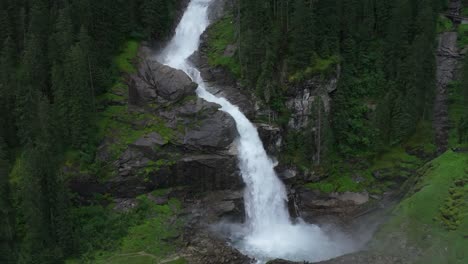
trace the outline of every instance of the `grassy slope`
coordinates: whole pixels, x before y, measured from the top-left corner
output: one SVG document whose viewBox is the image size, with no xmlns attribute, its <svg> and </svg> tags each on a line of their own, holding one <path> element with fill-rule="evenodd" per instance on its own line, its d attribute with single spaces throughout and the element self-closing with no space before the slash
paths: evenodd
<svg viewBox="0 0 468 264">
<path fill-rule="evenodd" d="M 96 206 L 81 207 L 73 209 L 78 228 L 77 235 L 84 240 L 79 245 L 84 245 L 83 254 L 77 259 L 70 259 L 66 263 L 71 264 L 86 263 L 107 264 L 122 263 L 143 264 L 158 263 L 175 252 L 178 242 L 173 238 L 178 236 L 180 232 L 181 222 L 175 218 L 180 208 L 180 202 L 174 199 L 170 200 L 168 205 L 159 206 L 148 200 L 146 196 L 140 196 L 138 208 L 125 213 L 120 213 L 113 211 L 111 203 L 108 207 Z M 101 108 L 96 117 L 95 123 L 96 129 L 96 142 L 100 142 L 105 138 L 112 140 L 109 148 L 112 158 L 116 159 L 128 145 L 142 136 L 151 132 L 157 132 L 167 141 L 171 140 L 173 131 L 166 127 L 163 121 L 156 116 L 129 110 L 127 106 L 128 88 L 121 77 L 108 92 L 97 99 Z M 136 71 L 133 61 L 136 57 L 140 43 L 130 39 L 124 46 L 121 53 L 114 60 L 115 65 L 122 74 L 130 74 Z M 113 174 L 103 164 L 81 161 L 78 153 L 70 151 L 67 155 L 66 162 L 69 166 L 80 164 L 80 169 L 95 174 L 102 178 Z M 175 257 L 163 263 L 176 264 L 183 264 L 187 262 L 182 258 Z M 109 197 L 96 197 L 97 201 L 105 199 L 105 204 L 109 202 Z M 154 196 L 164 195 L 164 190 L 153 193 Z M 136 127 L 134 123 L 142 123 Z"/>
<path fill-rule="evenodd" d="M 437 33 L 440 33 L 450 31 L 453 29 L 453 24 L 451 20 L 446 17 L 440 14 L 437 20 L 437 29 L 436 27 Z"/>
<path fill-rule="evenodd" d="M 232 16 L 226 16 L 218 21 L 208 28 L 208 61 L 210 65 L 215 66 L 222 66 L 226 68 L 237 77 L 240 77 L 240 66 L 236 59 L 236 54 L 232 57 L 224 56 L 224 53 L 228 45 L 235 44 L 236 42 L 236 36 L 235 31 L 234 20 Z"/>
<path fill-rule="evenodd" d="M 173 131 L 166 126 L 163 120 L 153 115 L 129 110 L 127 105 L 128 93 L 128 88 L 122 76 L 108 92 L 100 96 L 97 101 L 100 108 L 94 120 L 96 130 L 94 134 L 94 140 L 95 144 L 101 144 L 106 137 L 110 143 L 109 151 L 113 159 L 117 159 L 127 146 L 146 134 L 153 132 L 159 133 L 166 141 L 170 141 L 173 135 Z M 139 46 L 139 42 L 134 40 L 129 40 L 124 45 L 120 54 L 114 58 L 115 65 L 122 75 L 129 74 L 136 72 L 134 61 L 136 58 Z M 80 160 L 80 153 L 70 151 L 67 155 L 66 161 L 68 165 L 80 164 L 82 170 L 99 170 L 98 172 L 92 171 L 95 174 L 100 174 L 102 179 L 110 173 L 101 168 L 103 164 L 94 164 L 92 160 Z"/>
<path fill-rule="evenodd" d="M 399 145 L 390 148 L 376 156 L 371 160 L 366 168 L 356 168 L 341 161 L 339 161 L 332 165 L 329 173 L 329 177 L 317 183 L 308 183 L 305 186 L 313 190 L 319 190 L 326 193 L 334 192 L 357 191 L 361 191 L 366 190 L 372 194 L 380 194 L 393 185 L 398 184 L 394 181 L 398 176 L 399 180 L 411 178 L 413 172 L 425 163 L 416 156 L 408 154 L 406 149 L 419 149 L 425 153 L 433 153 L 436 149 L 433 140 L 432 128 L 430 122 L 421 122 L 418 126 L 416 132 L 406 141 Z M 377 181 L 372 175 L 372 173 L 379 170 L 386 171 L 386 174 L 395 176 L 382 181 Z M 362 178 L 360 182 L 352 179 Z"/>
<path fill-rule="evenodd" d="M 443 263 L 468 263 L 468 153 L 456 153 L 452 151 L 448 151 L 442 155 L 421 168 L 415 178 L 416 184 L 408 195 L 394 210 L 390 219 L 377 234 L 372 246 L 377 251 L 394 253 L 408 258 L 414 263 L 432 263 L 436 264 Z M 456 125 L 461 116 L 468 111 L 468 106 L 463 103 L 461 92 L 461 85 L 456 80 L 449 85 L 449 112 L 450 122 L 454 125 L 449 134 L 449 147 L 459 147 Z M 463 35 L 461 43 L 465 42 Z"/>
<path fill-rule="evenodd" d="M 397 206 L 394 210 L 392 218 L 383 227 L 376 236 L 378 242 L 374 242 L 374 248 L 387 252 L 397 253 L 415 260 L 415 263 L 468 263 L 468 237 L 468 180 L 468 153 L 456 153 L 449 151 L 426 165 L 420 171 L 421 175 L 418 182 L 415 186 L 413 193 Z M 456 187 L 456 182 L 465 185 Z"/>
<path fill-rule="evenodd" d="M 182 222 L 176 218 L 180 208 L 180 202 L 175 199 L 171 199 L 167 205 L 157 205 L 145 196 L 141 196 L 137 198 L 139 203 L 138 207 L 126 213 L 121 213 L 113 212 L 111 205 L 106 208 L 96 206 L 79 208 L 75 209 L 75 214 L 79 215 L 78 219 L 84 221 L 80 227 L 78 233 L 87 242 L 90 249 L 81 258 L 68 260 L 66 264 L 90 263 L 103 264 L 120 263 L 147 264 L 158 263 L 175 253 L 180 242 L 176 239 L 181 232 Z M 174 257 L 167 263 L 186 263 L 182 258 Z M 105 235 L 100 237 L 101 233 Z"/>
</svg>

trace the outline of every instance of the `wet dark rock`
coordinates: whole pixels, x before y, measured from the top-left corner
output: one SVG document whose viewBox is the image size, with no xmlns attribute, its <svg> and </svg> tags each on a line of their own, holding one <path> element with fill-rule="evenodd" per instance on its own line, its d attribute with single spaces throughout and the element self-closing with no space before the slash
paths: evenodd
<svg viewBox="0 0 468 264">
<path fill-rule="evenodd" d="M 237 165 L 237 160 L 236 156 L 229 155 L 207 154 L 202 155 L 194 155 L 184 157 L 177 162 L 175 171 L 176 185 L 187 186 L 191 186 L 191 189 L 199 191 L 230 190 L 237 190 L 243 187 L 243 183 Z"/>
<path fill-rule="evenodd" d="M 206 147 L 222 149 L 228 148 L 232 143 L 237 136 L 238 135 L 235 123 L 231 116 L 223 112 L 217 111 L 211 117 L 200 120 L 198 125 L 195 125 L 192 129 L 188 129 L 183 138 L 183 144 L 196 147 Z"/>
<path fill-rule="evenodd" d="M 236 249 L 227 244 L 227 242 L 222 238 L 220 238 L 213 234 L 208 232 L 203 232 L 195 235 L 195 233 L 193 237 L 190 241 L 190 245 L 184 250 L 184 252 L 189 263 L 194 264 L 220 264 L 224 263 L 229 264 L 250 264 L 254 261 L 241 253 Z"/>
<path fill-rule="evenodd" d="M 372 253 L 364 252 L 359 252 L 357 253 L 351 254 L 335 258 L 330 260 L 318 262 L 313 262 L 318 264 L 405 264 L 409 264 L 409 262 L 403 261 L 400 257 L 381 254 Z M 283 260 L 274 260 L 267 263 L 268 264 L 307 264 L 312 262 L 295 262 Z"/>
<path fill-rule="evenodd" d="M 452 148 L 452 151 L 458 153 L 468 153 L 468 148 L 456 147 L 458 148 Z"/>
<path fill-rule="evenodd" d="M 256 110 L 253 101 L 250 96 L 247 92 L 242 90 L 237 84 L 231 84 L 219 85 L 217 81 L 212 83 L 208 90 L 216 96 L 225 98 L 231 103 L 235 105 L 250 119 L 254 117 Z M 220 74 L 224 74 L 225 69 L 219 68 Z M 214 80 L 219 80 L 220 76 L 213 76 Z"/>
<path fill-rule="evenodd" d="M 96 194 L 104 194 L 106 191 L 106 187 L 101 183 L 98 180 L 94 175 L 79 174 L 79 172 L 76 172 L 69 182 L 69 188 L 79 195 L 79 200 L 90 200 L 95 197 Z"/>
<path fill-rule="evenodd" d="M 372 176 L 376 179 L 380 181 L 382 181 L 388 179 L 392 179 L 394 176 L 394 172 L 392 169 L 388 168 L 386 168 L 382 169 L 376 170 L 372 172 Z"/>
<path fill-rule="evenodd" d="M 277 174 L 283 181 L 287 181 L 293 179 L 298 176 L 298 172 L 296 170 L 290 169 L 286 169 Z"/>
<path fill-rule="evenodd" d="M 289 264 L 304 263 L 308 263 L 306 262 L 294 262 L 285 260 L 277 259 L 276 260 L 268 261 L 267 264 Z"/>
<path fill-rule="evenodd" d="M 347 216 L 353 215 L 353 212 L 361 206 L 369 201 L 369 197 L 368 193 L 355 193 L 351 192 L 326 194 L 318 191 L 313 191 L 306 189 L 299 189 L 297 196 L 297 204 L 302 216 L 304 219 L 313 221 L 314 217 L 324 215 Z"/>
<path fill-rule="evenodd" d="M 328 261 L 318 262 L 320 264 L 358 264 L 356 263 L 363 264 L 408 264 L 411 262 L 404 261 L 401 257 L 375 253 L 365 252 L 359 252 L 357 253 L 351 254 L 336 258 Z"/>
<path fill-rule="evenodd" d="M 256 113 L 254 101 L 249 93 L 241 88 L 232 73 L 230 73 L 228 69 L 218 66 L 211 66 L 208 62 L 207 53 L 208 55 L 208 34 L 209 30 L 206 30 L 201 37 L 199 50 L 192 55 L 190 59 L 198 68 L 202 77 L 208 86 L 207 88 L 210 92 L 219 97 L 223 97 L 233 104 L 239 107 L 239 108 L 247 117 L 252 118 Z M 237 47 L 234 43 L 226 48 L 224 55 L 228 57 L 232 56 Z"/>
<path fill-rule="evenodd" d="M 236 249 L 230 246 L 221 231 L 221 227 L 217 225 L 224 220 L 239 222 L 244 221 L 243 192 L 239 190 L 223 190 L 221 191 L 213 191 L 190 201 L 186 199 L 185 210 L 185 216 L 184 241 L 187 246 L 183 251 L 189 263 L 197 264 L 214 263 L 228 263 L 249 264 L 253 263 L 251 259 L 243 255 Z"/>
<path fill-rule="evenodd" d="M 141 151 L 147 155 L 153 155 L 156 149 L 161 147 L 169 143 L 165 140 L 164 140 L 162 136 L 155 132 L 153 132 L 147 135 L 146 135 L 139 139 L 131 145 L 132 147 L 137 149 Z"/>
<path fill-rule="evenodd" d="M 275 156 L 276 156 L 281 152 L 282 142 L 283 144 L 282 132 L 280 128 L 272 125 L 260 123 L 257 124 L 257 127 L 259 135 L 268 154 Z"/>
<path fill-rule="evenodd" d="M 163 196 L 160 196 L 156 197 L 151 194 L 148 194 L 148 199 L 153 202 L 157 205 L 164 205 L 168 203 L 169 199 L 167 195 Z"/>
<path fill-rule="evenodd" d="M 338 77 L 332 77 L 324 80 L 320 78 L 313 78 L 304 82 L 294 85 L 290 88 L 288 98 L 286 105 L 291 112 L 291 116 L 288 125 L 289 128 L 296 130 L 300 130 L 309 126 L 311 121 L 315 120 L 317 114 L 311 111 L 317 111 L 317 107 L 319 101 L 323 105 L 325 112 L 329 113 L 331 99 L 329 95 L 337 89 Z"/>
<path fill-rule="evenodd" d="M 218 20 L 224 16 L 227 12 L 227 11 L 232 10 L 233 6 L 233 1 L 231 0 L 217 0 L 219 1 L 215 1 L 209 6 L 208 13 L 208 19 L 212 22 L 214 22 Z"/>
<path fill-rule="evenodd" d="M 195 96 L 195 91 L 198 85 L 191 80 L 189 76 L 182 71 L 174 69 L 168 66 L 160 64 L 160 63 L 153 59 L 144 59 L 140 64 L 139 68 L 137 73 L 130 76 L 128 81 L 129 89 L 129 102 L 132 104 L 141 106 L 157 102 L 163 104 L 174 103 L 188 96 Z"/>
<path fill-rule="evenodd" d="M 118 198 L 114 200 L 114 202 L 115 204 L 113 209 L 120 212 L 127 212 L 137 207 L 138 206 L 138 202 L 136 199 L 132 198 L 122 199 Z"/>
<path fill-rule="evenodd" d="M 450 125 L 448 113 L 448 84 L 455 79 L 455 73 L 459 63 L 460 55 L 457 46 L 457 32 L 445 32 L 439 35 L 439 43 L 437 53 L 437 71 L 436 75 L 437 79 L 437 85 L 434 99 L 433 122 L 435 138 L 435 142 L 437 147 L 437 154 L 441 154 L 447 150 Z"/>
</svg>

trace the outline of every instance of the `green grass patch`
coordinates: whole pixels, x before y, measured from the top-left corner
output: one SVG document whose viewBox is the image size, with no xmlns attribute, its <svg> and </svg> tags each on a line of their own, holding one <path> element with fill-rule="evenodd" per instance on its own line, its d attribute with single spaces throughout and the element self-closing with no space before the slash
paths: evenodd
<svg viewBox="0 0 468 264">
<path fill-rule="evenodd" d="M 407 166 L 407 164 L 416 164 L 415 169 L 419 165 L 421 165 L 421 161 L 416 157 L 408 154 L 402 146 L 396 146 L 381 154 L 376 156 L 373 161 L 373 165 L 371 166 L 369 170 L 372 171 L 379 169 L 390 168 L 398 166 Z"/>
<path fill-rule="evenodd" d="M 138 41 L 134 40 L 130 40 L 125 43 L 122 51 L 119 55 L 115 57 L 115 63 L 119 71 L 127 73 L 135 73 L 136 69 L 133 63 L 133 61 L 137 55 L 139 46 L 140 44 Z"/>
<path fill-rule="evenodd" d="M 389 188 L 395 187 L 396 182 L 400 182 L 410 178 L 413 174 L 424 162 L 417 157 L 407 153 L 404 146 L 400 145 L 388 149 L 380 154 L 374 156 L 364 164 L 360 166 L 354 166 L 357 164 L 350 164 L 338 157 L 335 157 L 335 161 L 327 165 L 327 172 L 328 176 L 323 180 L 318 182 L 305 184 L 306 187 L 312 190 L 318 190 L 324 193 L 352 191 L 350 192 L 358 192 L 366 190 L 373 194 L 380 194 Z M 372 174 L 378 171 L 383 175 L 381 179 L 376 179 Z M 413 144 L 419 143 L 416 136 L 412 143 Z M 421 143 L 427 143 L 425 139 Z M 417 132 L 423 134 L 425 132 Z"/>
<path fill-rule="evenodd" d="M 449 116 L 450 122 L 454 125 L 449 132 L 449 146 L 454 147 L 459 145 L 459 140 L 458 127 L 459 123 L 462 118 L 467 116 L 468 110 L 468 105 L 466 105 L 463 93 L 463 87 L 459 81 L 455 81 L 450 83 L 448 87 L 449 97 Z"/>
<path fill-rule="evenodd" d="M 338 56 L 334 55 L 326 58 L 321 58 L 317 56 L 313 61 L 313 64 L 302 71 L 300 71 L 290 76 L 289 79 L 290 82 L 299 82 L 316 75 L 323 75 L 325 76 L 331 73 L 335 70 L 335 66 L 339 63 L 340 60 Z"/>
<path fill-rule="evenodd" d="M 452 21 L 448 18 L 440 14 L 437 20 L 437 33 L 447 32 L 453 30 L 453 25 Z"/>
<path fill-rule="evenodd" d="M 215 66 L 222 66 L 226 68 L 237 77 L 240 77 L 241 73 L 240 70 L 240 66 L 237 60 L 235 55 L 231 56 L 225 56 L 224 52 L 225 53 L 227 46 L 236 44 L 235 24 L 233 16 L 229 15 L 218 21 L 211 26 L 208 30 L 208 61 L 210 65 Z"/>
<path fill-rule="evenodd" d="M 96 122 L 98 127 L 97 137 L 102 139 L 106 137 L 111 137 L 114 141 L 111 147 L 111 152 L 115 158 L 123 152 L 126 149 L 128 145 L 134 142 L 141 137 L 152 132 L 157 132 L 168 142 L 172 139 L 173 133 L 172 129 L 168 128 L 162 119 L 154 115 L 144 113 L 140 113 L 128 110 L 126 106 L 108 106 L 104 111 L 98 114 L 98 118 Z"/>
<path fill-rule="evenodd" d="M 355 192 L 359 192 L 363 190 L 363 186 L 355 181 L 347 175 L 348 176 L 333 177 L 322 182 L 313 183 L 309 183 L 304 186 L 312 190 L 318 190 L 324 193 L 341 192 L 340 193 L 348 191 Z"/>
<path fill-rule="evenodd" d="M 461 15 L 465 17 L 468 17 L 468 8 L 466 7 L 465 6 L 462 10 Z"/>
<path fill-rule="evenodd" d="M 460 184 L 467 176 L 468 154 L 458 153 L 449 151 L 426 165 L 419 171 L 421 175 L 410 196 L 403 200 L 394 210 L 391 218 L 381 229 L 377 234 L 376 239 L 372 244 L 374 249 L 389 253 L 397 253 L 412 258 L 411 263 L 468 263 L 468 255 L 466 251 L 468 247 L 468 241 L 466 237 L 468 233 L 468 186 L 465 182 Z M 447 219 L 456 224 L 448 228 Z M 405 246 L 400 248 L 404 240 Z M 454 186 L 459 185 L 454 192 Z"/>
<path fill-rule="evenodd" d="M 464 48 L 467 44 L 468 46 L 468 24 L 460 24 L 458 27 L 457 32 L 458 30 L 458 45 L 460 48 Z"/>
<path fill-rule="evenodd" d="M 402 146 L 406 148 L 419 149 L 423 151 L 428 154 L 435 153 L 437 148 L 434 141 L 435 137 L 434 135 L 433 126 L 431 121 L 424 120 L 419 122 L 414 133 L 404 142 L 403 142 Z"/>
<path fill-rule="evenodd" d="M 95 263 L 99 264 L 116 263 L 156 263 L 170 255 L 174 254 L 179 245 L 177 238 L 181 232 L 182 222 L 175 217 L 180 210 L 181 204 L 177 199 L 170 199 L 167 205 L 157 205 L 148 199 L 146 194 L 137 198 L 139 203 L 138 207 L 127 213 L 120 213 L 113 211 L 110 207 L 92 206 L 76 208 L 73 214 L 77 228 L 76 234 L 80 240 L 82 256 L 80 258 L 67 261 L 67 263 Z"/>
</svg>

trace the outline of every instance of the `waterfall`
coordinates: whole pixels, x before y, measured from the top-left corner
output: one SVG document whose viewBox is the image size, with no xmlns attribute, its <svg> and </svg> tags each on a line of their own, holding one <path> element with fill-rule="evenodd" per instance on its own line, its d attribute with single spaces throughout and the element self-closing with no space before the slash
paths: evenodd
<svg viewBox="0 0 468 264">
<path fill-rule="evenodd" d="M 221 110 L 232 116 L 235 121 L 240 136 L 237 142 L 239 167 L 246 186 L 244 194 L 246 217 L 245 230 L 240 239 L 235 245 L 244 254 L 254 257 L 261 263 L 271 259 L 280 258 L 298 261 L 318 261 L 328 259 L 347 252 L 346 248 L 332 241 L 318 226 L 307 224 L 301 221 L 293 224 L 290 219 L 286 204 L 287 200 L 287 193 L 285 187 L 274 172 L 274 163 L 268 156 L 260 139 L 256 128 L 239 109 L 224 98 L 217 97 L 207 91 L 207 87 L 198 70 L 187 60 L 198 48 L 201 35 L 208 26 L 209 22 L 207 15 L 209 5 L 216 0 L 191 0 L 176 30 L 175 35 L 168 45 L 158 56 L 158 60 L 162 63 L 185 72 L 199 85 L 197 92 L 199 97 L 222 106 Z"/>
</svg>

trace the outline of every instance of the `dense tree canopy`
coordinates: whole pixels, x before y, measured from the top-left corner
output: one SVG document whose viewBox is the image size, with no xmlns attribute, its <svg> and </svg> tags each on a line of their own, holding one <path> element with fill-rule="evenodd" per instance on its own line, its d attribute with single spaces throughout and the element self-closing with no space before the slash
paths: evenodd
<svg viewBox="0 0 468 264">
<path fill-rule="evenodd" d="M 284 90 L 280 87 L 287 85 L 287 80 L 282 81 L 276 78 L 285 73 L 290 76 L 289 81 L 299 81 L 307 75 L 321 73 L 313 70 L 319 67 L 320 63 L 331 62 L 336 57 L 340 58 L 341 76 L 338 89 L 334 97 L 332 119 L 333 133 L 341 154 L 375 151 L 383 144 L 395 143 L 409 136 L 413 132 L 421 117 L 429 118 L 430 101 L 435 85 L 435 21 L 445 2 L 438 0 L 400 0 L 396 1 L 374 0 L 350 0 L 336 1 L 324 0 L 266 1 L 240 0 L 241 22 L 240 34 L 242 46 L 240 60 L 247 86 L 256 87 L 257 94 L 262 98 L 277 112 L 285 109 L 277 106 L 275 97 L 281 98 Z M 256 61 L 264 61 L 261 65 Z"/>
<path fill-rule="evenodd" d="M 161 39 L 169 34 L 178 1 L 166 0 L 105 0 L 101 1 L 85 0 L 62 0 L 58 1 L 42 0 L 0 0 L 0 203 L 0 263 L 59 263 L 66 257 L 75 253 L 72 226 L 69 220 L 68 194 L 59 169 L 61 157 L 66 150 L 73 149 L 89 152 L 93 130 L 92 121 L 96 111 L 95 97 L 105 92 L 119 76 L 113 64 L 113 58 L 127 39 L 134 38 L 144 39 L 148 38 Z M 15 178 L 15 193 L 11 195 L 9 177 Z M 7 161 L 13 156 L 18 156 L 14 165 Z"/>
</svg>

